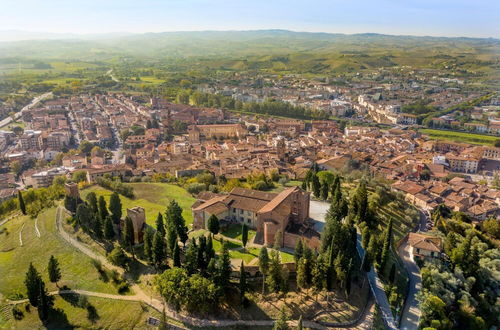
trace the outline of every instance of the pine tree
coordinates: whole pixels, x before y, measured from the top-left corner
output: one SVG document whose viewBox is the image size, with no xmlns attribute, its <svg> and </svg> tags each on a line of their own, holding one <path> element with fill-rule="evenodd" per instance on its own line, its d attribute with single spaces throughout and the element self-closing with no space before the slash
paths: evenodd
<svg viewBox="0 0 500 330">
<path fill-rule="evenodd" d="M 321 192 L 321 185 L 318 177 L 315 173 L 312 178 L 312 189 L 313 193 L 316 198 L 320 198 Z"/>
<path fill-rule="evenodd" d="M 95 192 L 90 192 L 86 197 L 87 204 L 89 205 L 90 209 L 93 214 L 97 214 L 98 212 L 98 207 L 97 198 Z"/>
<path fill-rule="evenodd" d="M 100 196 L 98 202 L 98 206 L 100 219 L 104 221 L 104 219 L 109 215 L 106 202 L 103 196 Z"/>
<path fill-rule="evenodd" d="M 18 194 L 18 199 L 19 207 L 23 215 L 25 215 L 27 214 L 26 210 L 26 206 L 24 200 L 22 192 L 19 189 Z"/>
<path fill-rule="evenodd" d="M 167 256 L 166 253 L 166 249 L 164 239 L 161 234 L 160 232 L 156 231 L 154 236 L 152 248 L 152 256 L 153 262 L 156 268 L 159 269 L 164 263 Z"/>
<path fill-rule="evenodd" d="M 51 256 L 48 265 L 48 273 L 50 282 L 55 283 L 58 287 L 57 283 L 61 278 L 61 273 L 58 261 L 52 254 Z"/>
<path fill-rule="evenodd" d="M 290 329 L 287 323 L 287 317 L 284 306 L 281 310 L 280 315 L 278 320 L 276 320 L 274 325 L 273 330 L 288 330 Z"/>
<path fill-rule="evenodd" d="M 266 246 L 263 246 L 260 251 L 259 256 L 259 269 L 262 274 L 263 278 L 262 287 L 262 292 L 264 295 L 265 287 L 265 276 L 267 275 L 269 268 L 269 261 L 270 263 L 269 257 Z"/>
<path fill-rule="evenodd" d="M 178 244 L 177 241 L 177 232 L 174 224 L 169 221 L 171 220 L 167 220 L 166 228 L 166 232 L 167 246 L 169 253 L 173 253 L 174 246 Z"/>
<path fill-rule="evenodd" d="M 208 229 L 213 235 L 217 235 L 219 231 L 220 227 L 219 220 L 216 215 L 213 214 L 209 217 L 208 222 Z"/>
<path fill-rule="evenodd" d="M 246 248 L 246 246 L 248 239 L 248 226 L 245 224 L 243 224 L 242 227 L 242 243 L 244 248 Z"/>
<path fill-rule="evenodd" d="M 245 296 L 246 290 L 247 292 L 246 274 L 243 261 L 241 262 L 240 271 L 240 280 L 239 284 L 240 294 L 240 302 L 243 303 L 244 303 Z"/>
<path fill-rule="evenodd" d="M 145 231 L 143 241 L 144 256 L 149 263 L 153 263 L 153 234 L 152 230 L 148 227 Z"/>
<path fill-rule="evenodd" d="M 381 255 L 379 270 L 383 272 L 384 269 L 388 259 L 391 245 L 392 235 L 393 220 L 391 218 L 385 232 L 384 241 L 382 250 Z"/>
<path fill-rule="evenodd" d="M 121 219 L 122 213 L 122 206 L 121 201 L 119 196 L 115 191 L 111 196 L 110 198 L 109 209 L 111 212 L 113 221 L 115 224 L 119 224 Z"/>
<path fill-rule="evenodd" d="M 174 248 L 173 255 L 173 263 L 174 267 L 181 267 L 180 250 L 178 245 L 176 244 Z"/>
<path fill-rule="evenodd" d="M 312 284 L 316 292 L 320 292 L 321 291 L 328 286 L 326 284 L 328 272 L 327 265 L 325 264 L 324 255 L 320 255 L 317 259 L 312 272 Z"/>
<path fill-rule="evenodd" d="M 113 240 L 115 236 L 115 232 L 114 230 L 112 217 L 109 215 L 105 218 L 104 225 L 104 237 L 109 240 Z"/>
<path fill-rule="evenodd" d="M 198 240 L 197 259 L 197 268 L 201 271 L 199 272 L 204 273 L 208 264 L 208 261 L 207 263 L 205 258 L 206 250 L 206 240 L 205 236 L 200 236 Z"/>
<path fill-rule="evenodd" d="M 25 277 L 25 281 L 24 282 L 27 290 L 27 294 L 30 304 L 35 307 L 38 305 L 39 291 L 39 282 L 42 280 L 40 275 L 31 262 Z"/>
<path fill-rule="evenodd" d="M 161 213 L 159 212 L 155 223 L 156 229 L 157 231 L 161 233 L 164 238 L 166 233 L 166 232 L 163 220 L 163 217 Z"/>
<path fill-rule="evenodd" d="M 221 258 L 219 263 L 218 272 L 219 285 L 223 288 L 227 288 L 229 284 L 229 282 L 231 271 L 231 261 L 227 244 L 222 240 L 221 241 L 222 249 Z"/>
<path fill-rule="evenodd" d="M 297 266 L 297 284 L 299 288 L 303 289 L 307 288 L 306 271 L 306 260 L 304 257 L 300 258 L 298 263 Z"/>
<path fill-rule="evenodd" d="M 182 215 L 182 209 L 175 200 L 171 200 L 167 209 L 166 213 L 167 221 L 167 226 L 169 222 L 173 225 L 176 232 L 176 235 L 184 245 L 188 238 L 187 231 L 187 227 L 185 224 L 185 220 Z"/>
<path fill-rule="evenodd" d="M 295 263 L 297 266 L 300 259 L 303 255 L 304 246 L 303 248 L 303 243 L 302 239 L 298 239 L 300 240 L 297 240 L 294 252 L 294 257 Z"/>
</svg>

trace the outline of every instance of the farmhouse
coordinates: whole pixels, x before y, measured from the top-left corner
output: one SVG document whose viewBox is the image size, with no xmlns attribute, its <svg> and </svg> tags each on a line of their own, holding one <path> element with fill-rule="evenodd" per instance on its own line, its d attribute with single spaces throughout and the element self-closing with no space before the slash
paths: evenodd
<svg viewBox="0 0 500 330">
<path fill-rule="evenodd" d="M 282 235 L 283 246 L 293 248 L 297 240 L 302 238 L 313 248 L 319 247 L 319 233 L 313 229 L 313 225 L 309 217 L 309 210 L 310 194 L 297 187 L 290 187 L 278 194 L 240 188 L 235 188 L 227 195 L 217 195 L 207 200 L 200 200 L 195 203 L 192 208 L 194 220 L 193 229 L 207 228 L 207 220 L 212 215 L 216 215 L 222 222 L 245 224 L 258 232 L 254 242 L 272 246 L 277 235 Z"/>
</svg>

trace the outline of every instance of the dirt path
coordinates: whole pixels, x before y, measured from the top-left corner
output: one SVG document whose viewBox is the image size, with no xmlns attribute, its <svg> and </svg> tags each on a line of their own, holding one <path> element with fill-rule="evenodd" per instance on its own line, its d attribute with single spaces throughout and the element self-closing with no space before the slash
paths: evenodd
<svg viewBox="0 0 500 330">
<path fill-rule="evenodd" d="M 24 222 L 19 232 L 19 239 L 20 245 L 22 248 L 23 244 L 22 237 L 22 232 L 25 226 L 25 224 Z"/>
<path fill-rule="evenodd" d="M 35 220 L 35 228 L 36 234 L 40 239 L 41 235 L 40 232 L 38 228 L 38 215 L 37 218 Z"/>
<path fill-rule="evenodd" d="M 101 293 L 82 290 L 78 290 L 56 291 L 51 294 L 61 294 L 77 293 L 86 295 L 119 300 L 140 301 L 152 307 L 160 312 L 164 311 L 167 316 L 183 323 L 198 327 L 212 327 L 245 326 L 273 326 L 275 321 L 269 320 L 256 321 L 242 320 L 216 320 L 202 319 L 184 315 L 176 312 L 170 309 L 159 300 L 151 297 L 143 291 L 140 287 L 127 277 L 127 275 L 122 268 L 114 266 L 104 257 L 95 253 L 83 244 L 72 237 L 64 230 L 61 223 L 62 219 L 62 215 L 64 211 L 62 207 L 58 207 L 56 214 L 56 228 L 62 238 L 86 255 L 92 258 L 100 261 L 103 266 L 111 270 L 115 270 L 121 274 L 128 280 L 135 295 L 125 296 Z M 315 329 L 327 329 L 327 327 L 318 323 L 309 321 L 303 321 L 304 327 Z M 289 321 L 289 326 L 296 326 L 298 321 Z M 16 301 L 10 302 L 13 304 L 22 302 L 27 300 Z"/>
</svg>

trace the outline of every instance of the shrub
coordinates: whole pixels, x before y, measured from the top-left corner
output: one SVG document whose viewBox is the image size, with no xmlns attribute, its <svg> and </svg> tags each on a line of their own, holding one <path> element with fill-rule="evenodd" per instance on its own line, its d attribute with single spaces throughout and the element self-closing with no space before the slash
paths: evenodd
<svg viewBox="0 0 500 330">
<path fill-rule="evenodd" d="M 192 183 L 188 185 L 187 190 L 190 193 L 194 195 L 195 195 L 206 189 L 206 185 L 202 183 Z"/>
<path fill-rule="evenodd" d="M 13 316 L 16 320 L 20 320 L 24 317 L 24 313 L 16 306 L 15 305 L 12 309 L 12 312 Z"/>
<path fill-rule="evenodd" d="M 118 292 L 119 294 L 123 294 L 128 292 L 130 288 L 129 289 L 129 284 L 127 282 L 123 282 L 119 284 L 118 288 Z"/>
</svg>

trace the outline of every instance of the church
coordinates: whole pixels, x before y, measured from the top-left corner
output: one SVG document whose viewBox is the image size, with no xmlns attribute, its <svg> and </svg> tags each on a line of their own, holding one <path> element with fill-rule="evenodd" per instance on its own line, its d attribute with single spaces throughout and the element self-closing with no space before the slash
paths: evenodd
<svg viewBox="0 0 500 330">
<path fill-rule="evenodd" d="M 320 235 L 314 228 L 314 223 L 309 217 L 310 193 L 305 191 L 298 187 L 285 188 L 281 193 L 272 193 L 238 187 L 233 189 L 228 195 L 216 194 L 201 194 L 198 199 L 192 207 L 192 211 L 194 220 L 193 229 L 206 229 L 208 218 L 212 215 L 216 215 L 223 224 L 245 224 L 257 232 L 253 243 L 273 246 L 277 235 L 282 235 L 282 247 L 294 248 L 297 240 L 302 239 L 313 249 L 319 248 Z"/>
</svg>

